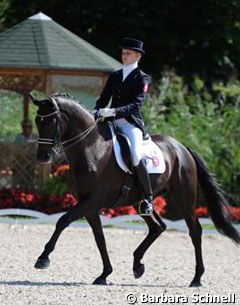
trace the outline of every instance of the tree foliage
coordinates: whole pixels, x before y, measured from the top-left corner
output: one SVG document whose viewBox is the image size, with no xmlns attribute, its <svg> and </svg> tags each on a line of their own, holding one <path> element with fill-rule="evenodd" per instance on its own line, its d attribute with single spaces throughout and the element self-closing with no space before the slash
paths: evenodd
<svg viewBox="0 0 240 305">
<path fill-rule="evenodd" d="M 4 29 L 3 23 L 5 22 L 5 14 L 10 4 L 9 0 L 1 0 L 0 3 L 0 31 Z"/>
<path fill-rule="evenodd" d="M 182 79 L 174 74 L 170 73 L 163 76 L 159 85 L 159 95 L 149 96 L 144 107 L 143 113 L 147 129 L 154 134 L 159 133 L 169 135 L 175 138 L 188 147 L 196 151 L 206 162 L 211 172 L 215 174 L 218 180 L 240 205 L 240 195 L 239 191 L 240 177 L 240 132 L 239 128 L 240 124 L 240 82 L 229 82 L 225 87 L 220 83 L 214 84 L 215 98 L 202 90 L 201 80 L 196 78 L 194 84 L 194 91 L 189 92 L 184 85 Z M 232 202 L 233 205 L 237 203 Z"/>
<path fill-rule="evenodd" d="M 189 79 L 193 74 L 197 74 L 206 80 L 217 78 L 227 79 L 232 72 L 239 68 L 240 26 L 240 1 L 232 0 L 225 1 L 213 0 L 192 1 L 186 0 L 179 1 L 173 0 L 117 0 L 113 1 L 107 0 L 88 0 L 73 0 L 69 2 L 58 0 L 25 0 L 23 5 L 19 0 L 1 0 L 4 10 L 0 12 L 0 18 L 6 28 L 19 22 L 40 11 L 50 16 L 56 21 L 117 59 L 119 55 L 118 46 L 124 36 L 134 37 L 144 40 L 147 53 L 143 62 L 144 69 L 149 73 L 159 77 L 164 67 L 175 68 L 178 74 L 182 75 Z"/>
<path fill-rule="evenodd" d="M 21 122 L 23 118 L 23 100 L 22 96 L 14 92 L 4 90 L 0 90 L 0 105 L 1 109 L 0 116 L 0 141 L 5 141 L 10 142 L 14 141 L 16 135 L 22 132 Z M 36 110 L 32 103 L 29 106 L 29 118 L 34 122 Z M 35 134 L 35 127 L 33 131 Z"/>
</svg>

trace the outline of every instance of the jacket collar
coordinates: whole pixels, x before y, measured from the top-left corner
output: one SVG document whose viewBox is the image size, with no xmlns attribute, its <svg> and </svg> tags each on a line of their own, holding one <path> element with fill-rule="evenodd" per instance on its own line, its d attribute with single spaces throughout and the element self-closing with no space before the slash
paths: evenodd
<svg viewBox="0 0 240 305">
<path fill-rule="evenodd" d="M 121 82 L 125 83 L 124 82 L 133 78 L 134 78 L 134 77 L 140 70 L 140 68 L 138 67 L 136 68 L 130 72 L 124 80 L 124 81 Z M 121 71 L 120 76 L 121 74 L 121 80 L 123 79 L 123 70 L 123 69 L 119 71 Z"/>
</svg>

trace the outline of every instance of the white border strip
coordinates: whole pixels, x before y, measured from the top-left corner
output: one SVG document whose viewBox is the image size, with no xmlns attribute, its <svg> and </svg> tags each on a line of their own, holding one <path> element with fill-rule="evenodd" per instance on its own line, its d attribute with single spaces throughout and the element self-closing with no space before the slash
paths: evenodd
<svg viewBox="0 0 240 305">
<path fill-rule="evenodd" d="M 55 224 L 61 216 L 65 214 L 65 212 L 58 213 L 49 215 L 44 213 L 32 210 L 26 209 L 0 209 L 0 222 L 9 224 L 14 225 L 19 225 L 48 223 Z M 111 226 L 119 228 L 129 229 L 136 230 L 142 230 L 147 231 L 148 229 L 145 223 L 139 215 L 126 215 L 110 218 L 100 215 L 101 220 L 104 227 Z M 167 226 L 167 230 L 175 230 L 179 231 L 188 232 L 188 229 L 184 220 L 172 221 L 167 219 L 163 219 Z M 72 226 L 77 227 L 89 227 L 88 223 L 83 219 L 83 220 L 76 221 L 70 225 Z M 200 218 L 200 222 L 204 225 L 208 224 L 213 225 L 211 219 L 207 218 Z M 203 229 L 204 233 L 214 233 L 217 231 L 214 229 Z M 23 218 L 18 216 L 25 216 L 32 217 L 30 218 Z M 236 228 L 237 226 L 240 230 L 240 224 L 236 224 Z M 19 217 L 14 218 L 6 216 L 17 216 Z"/>
</svg>

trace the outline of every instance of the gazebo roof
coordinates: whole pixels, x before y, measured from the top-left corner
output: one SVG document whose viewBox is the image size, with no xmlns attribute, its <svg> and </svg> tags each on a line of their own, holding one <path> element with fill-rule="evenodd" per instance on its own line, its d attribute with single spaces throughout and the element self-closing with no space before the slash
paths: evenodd
<svg viewBox="0 0 240 305">
<path fill-rule="evenodd" d="M 0 67 L 5 68 L 30 68 L 53 69 L 64 69 L 92 71 L 104 71 L 109 72 L 120 68 L 121 64 L 119 62 L 68 30 L 52 20 L 51 18 L 42 13 L 38 13 L 22 22 L 0 33 Z"/>
</svg>

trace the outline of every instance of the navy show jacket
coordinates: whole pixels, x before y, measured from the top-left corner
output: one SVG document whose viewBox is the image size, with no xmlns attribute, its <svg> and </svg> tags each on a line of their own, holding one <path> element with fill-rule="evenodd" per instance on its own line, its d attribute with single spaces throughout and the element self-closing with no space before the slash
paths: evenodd
<svg viewBox="0 0 240 305">
<path fill-rule="evenodd" d="M 95 109 L 105 108 L 111 99 L 110 108 L 115 108 L 116 112 L 116 119 L 124 118 L 128 121 L 134 125 L 138 127 L 144 132 L 144 124 L 140 113 L 140 109 L 144 101 L 145 95 L 147 91 L 149 79 L 148 75 L 142 71 L 137 67 L 126 77 L 124 81 L 122 81 L 123 77 L 123 70 L 118 70 L 114 72 L 110 75 L 102 92 L 99 99 L 96 101 L 96 105 Z"/>
</svg>

